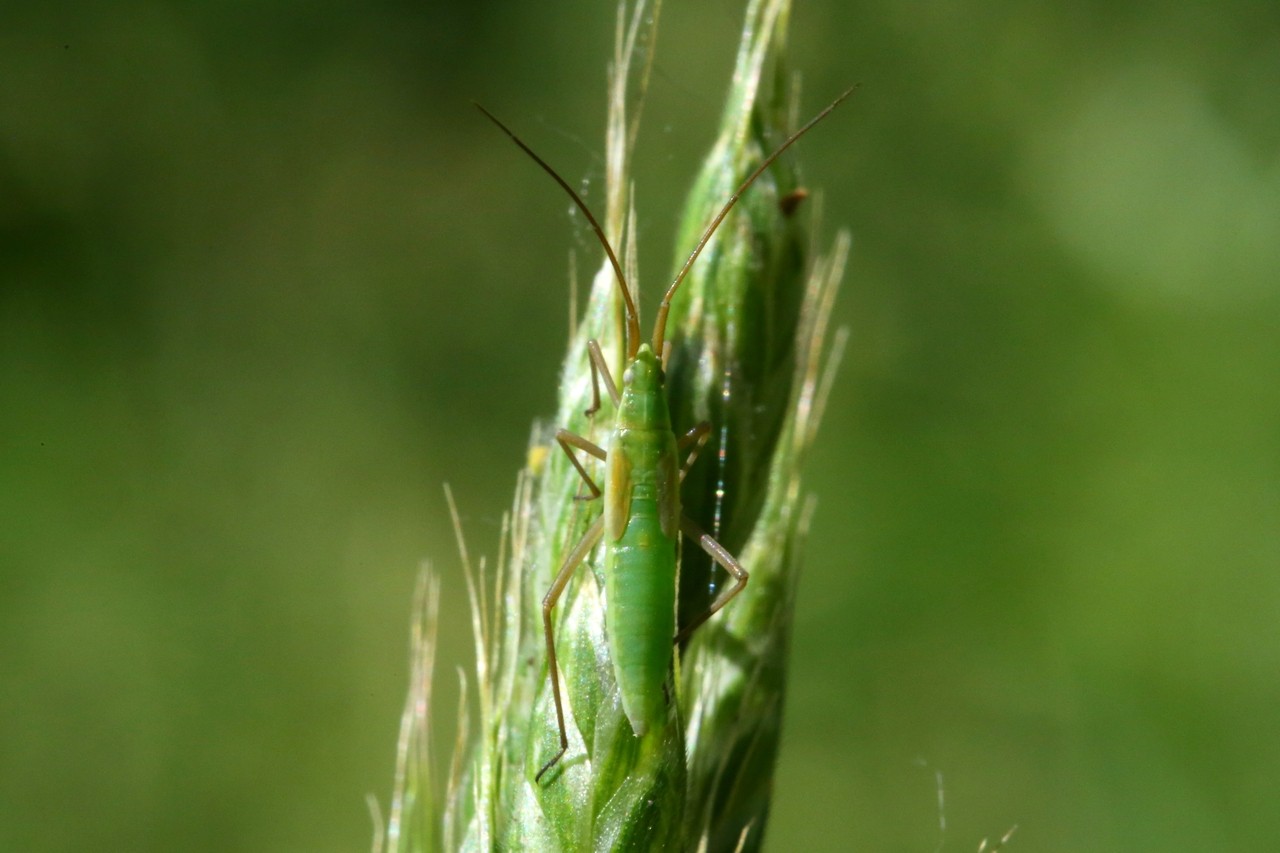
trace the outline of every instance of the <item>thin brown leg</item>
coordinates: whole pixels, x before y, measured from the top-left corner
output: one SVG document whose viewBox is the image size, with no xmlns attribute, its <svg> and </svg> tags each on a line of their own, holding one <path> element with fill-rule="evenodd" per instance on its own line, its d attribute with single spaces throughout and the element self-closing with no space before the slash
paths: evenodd
<svg viewBox="0 0 1280 853">
<path fill-rule="evenodd" d="M 592 384 L 593 400 L 592 405 L 583 413 L 591 418 L 600 408 L 599 382 L 603 380 L 607 392 L 615 407 L 620 404 L 620 396 L 599 344 L 595 339 L 590 339 L 587 344 L 589 359 L 592 375 Z"/>
<path fill-rule="evenodd" d="M 543 775 L 563 757 L 568 747 L 568 741 L 558 674 L 558 666 L 554 642 L 554 628 L 551 613 L 574 571 L 600 540 L 603 529 L 603 517 L 596 520 L 569 554 L 543 600 L 542 609 L 549 673 L 552 688 L 560 739 L 560 749 L 535 775 L 535 785 L 539 782 Z"/>
<path fill-rule="evenodd" d="M 601 490 L 595 483 L 573 451 L 575 447 L 601 460 L 605 460 L 607 456 L 606 451 L 587 439 L 563 429 L 557 429 L 556 439 L 591 491 L 590 500 L 598 499 L 601 495 Z"/>
<path fill-rule="evenodd" d="M 693 449 L 681 467 L 680 476 L 681 482 L 685 478 L 708 439 L 711 431 L 711 423 L 703 420 L 678 439 L 677 443 L 678 449 L 682 450 L 690 444 L 695 444 Z"/>
<path fill-rule="evenodd" d="M 692 632 L 722 608 L 744 588 L 750 575 L 727 550 L 685 515 L 681 521 L 681 530 L 695 542 L 717 563 L 733 576 L 737 582 L 730 588 L 722 591 L 706 612 L 686 625 L 674 639 L 677 644 L 687 639 Z"/>
</svg>

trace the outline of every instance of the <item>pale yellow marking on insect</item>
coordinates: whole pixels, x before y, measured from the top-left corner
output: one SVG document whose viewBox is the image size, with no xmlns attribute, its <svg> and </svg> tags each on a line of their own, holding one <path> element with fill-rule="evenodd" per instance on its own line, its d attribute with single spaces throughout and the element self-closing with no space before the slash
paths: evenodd
<svg viewBox="0 0 1280 853">
<path fill-rule="evenodd" d="M 627 529 L 630 516 L 630 508 L 632 496 L 631 461 L 626 453 L 615 449 L 610 451 L 607 458 L 609 487 L 606 495 L 605 510 L 607 535 L 614 540 L 620 540 Z"/>
<path fill-rule="evenodd" d="M 668 452 L 664 451 L 658 461 L 657 494 L 661 529 L 668 538 L 675 539 L 678 535 L 681 514 L 680 491 L 680 480 L 675 458 Z"/>
</svg>

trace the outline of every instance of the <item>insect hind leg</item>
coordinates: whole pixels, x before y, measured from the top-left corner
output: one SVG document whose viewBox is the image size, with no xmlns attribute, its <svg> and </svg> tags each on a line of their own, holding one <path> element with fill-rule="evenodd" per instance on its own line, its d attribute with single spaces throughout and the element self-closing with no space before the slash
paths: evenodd
<svg viewBox="0 0 1280 853">
<path fill-rule="evenodd" d="M 600 539 L 603 531 L 603 516 L 594 522 L 569 554 L 541 603 L 549 673 L 557 719 L 560 747 L 554 756 L 544 764 L 535 776 L 535 785 L 563 757 L 568 748 L 568 740 L 559 681 L 559 671 L 554 642 L 553 610 L 573 573 L 581 564 Z"/>
</svg>

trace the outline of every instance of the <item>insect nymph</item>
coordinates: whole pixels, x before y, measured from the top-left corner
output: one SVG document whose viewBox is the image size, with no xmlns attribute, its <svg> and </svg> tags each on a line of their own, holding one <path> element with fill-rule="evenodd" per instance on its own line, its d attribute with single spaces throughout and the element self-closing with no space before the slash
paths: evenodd
<svg viewBox="0 0 1280 853">
<path fill-rule="evenodd" d="M 542 603 L 548 667 L 558 724 L 560 747 L 535 776 L 536 783 L 566 754 L 568 743 L 554 639 L 553 610 L 574 572 L 603 539 L 604 547 L 605 623 L 609 649 L 622 707 L 636 737 L 643 736 L 665 718 L 666 684 L 675 646 L 737 595 L 748 583 L 748 573 L 738 560 L 681 510 L 680 485 L 698 451 L 711 433 L 711 424 L 703 422 L 677 437 L 669 415 L 664 368 L 665 332 L 672 299 L 713 234 L 748 188 L 787 149 L 852 93 L 851 88 L 777 147 L 739 186 L 712 220 L 660 302 L 650 342 L 642 340 L 637 309 L 614 249 L 586 204 L 555 170 L 487 110 L 479 109 L 559 184 L 586 218 L 602 246 L 616 277 L 626 316 L 626 362 L 619 387 L 596 340 L 587 344 L 593 384 L 592 416 L 600 407 L 601 381 L 617 412 L 606 448 L 561 428 L 555 437 L 586 485 L 590 499 L 603 498 L 603 511 L 567 555 Z M 677 566 L 681 534 L 689 537 L 733 578 L 733 584 L 721 591 L 706 611 L 676 631 Z M 588 472 L 578 453 L 604 461 L 603 489 Z"/>
</svg>

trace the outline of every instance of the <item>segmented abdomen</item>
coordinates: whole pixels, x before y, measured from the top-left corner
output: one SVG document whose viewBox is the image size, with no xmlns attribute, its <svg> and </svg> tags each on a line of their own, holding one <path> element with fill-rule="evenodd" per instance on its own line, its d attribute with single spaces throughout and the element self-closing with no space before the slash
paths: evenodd
<svg viewBox="0 0 1280 853">
<path fill-rule="evenodd" d="M 665 715 L 663 685 L 670 665 L 675 627 L 676 541 L 663 533 L 654 499 L 635 496 L 631 503 L 631 516 L 622 540 L 611 547 L 605 574 L 606 588 L 606 627 L 624 711 L 636 735 L 642 735 Z"/>
</svg>

